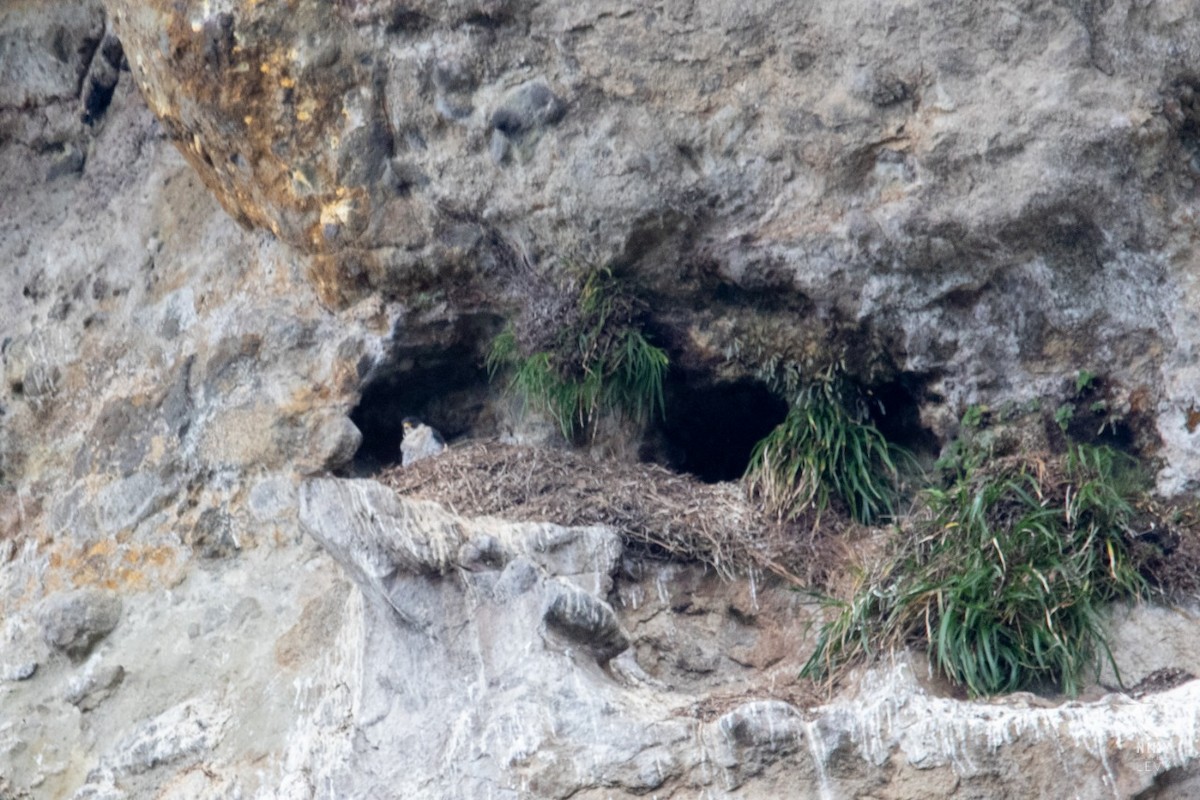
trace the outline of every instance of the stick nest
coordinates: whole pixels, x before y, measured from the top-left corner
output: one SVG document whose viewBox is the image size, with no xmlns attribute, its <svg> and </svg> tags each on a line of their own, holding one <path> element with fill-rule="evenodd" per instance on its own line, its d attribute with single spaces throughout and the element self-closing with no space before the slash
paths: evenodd
<svg viewBox="0 0 1200 800">
<path fill-rule="evenodd" d="M 812 537 L 797 536 L 798 525 L 781 525 L 747 500 L 740 483 L 707 484 L 656 465 L 597 461 L 571 451 L 508 445 L 497 442 L 477 442 L 446 450 L 439 456 L 385 471 L 378 479 L 404 495 L 436 501 L 465 516 L 495 516 L 517 521 L 544 521 L 569 526 L 601 524 L 613 527 L 633 548 L 645 555 L 707 563 L 728 579 L 749 569 L 768 570 L 800 585 L 808 582 L 798 577 L 803 565 L 811 562 Z"/>
</svg>

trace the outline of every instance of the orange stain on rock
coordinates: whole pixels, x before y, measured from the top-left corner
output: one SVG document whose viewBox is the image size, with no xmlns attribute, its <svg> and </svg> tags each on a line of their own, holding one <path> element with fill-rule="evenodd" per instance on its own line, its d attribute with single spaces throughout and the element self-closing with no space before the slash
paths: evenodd
<svg viewBox="0 0 1200 800">
<path fill-rule="evenodd" d="M 143 590 L 157 584 L 172 583 L 177 564 L 177 554 L 175 548 L 163 545 L 149 546 L 134 544 L 122 544 L 113 539 L 104 539 L 88 545 L 78 546 L 67 544 L 57 546 L 47 554 L 49 570 L 44 583 L 49 590 L 56 590 L 71 586 L 78 588 L 97 587 L 118 591 Z"/>
</svg>

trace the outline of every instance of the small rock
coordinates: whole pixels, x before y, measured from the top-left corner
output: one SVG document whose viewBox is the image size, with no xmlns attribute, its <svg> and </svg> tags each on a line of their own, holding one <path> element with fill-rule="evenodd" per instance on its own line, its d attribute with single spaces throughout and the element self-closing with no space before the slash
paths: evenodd
<svg viewBox="0 0 1200 800">
<path fill-rule="evenodd" d="M 113 694 L 123 681 L 126 673 L 122 666 L 117 665 L 100 669 L 94 674 L 84 676 L 71 683 L 64 697 L 65 701 L 80 708 L 84 712 L 91 711 Z"/>
<path fill-rule="evenodd" d="M 219 559 L 235 556 L 241 548 L 234 534 L 232 518 L 223 510 L 211 507 L 202 512 L 191 534 L 190 543 L 195 553 L 204 559 Z"/>
<path fill-rule="evenodd" d="M 543 81 L 531 81 L 515 88 L 505 98 L 501 106 L 494 111 L 491 118 L 491 126 L 506 136 L 512 138 L 535 129 L 555 124 L 565 116 L 566 104 Z"/>
<path fill-rule="evenodd" d="M 802 735 L 801 718 L 797 708 L 785 702 L 776 700 L 765 700 L 747 703 L 725 714 L 717 720 L 717 727 L 728 740 L 740 746 L 753 748 L 768 747 L 773 750 L 787 749 L 792 750 L 796 748 Z"/>
<path fill-rule="evenodd" d="M 135 775 L 145 773 L 161 765 L 174 763 L 190 757 L 195 758 L 211 751 L 221 740 L 232 711 L 219 705 L 210 698 L 192 698 L 142 722 L 113 746 L 110 755 L 103 758 L 104 765 L 119 775 Z"/>
<path fill-rule="evenodd" d="M 909 99 L 912 95 L 912 90 L 908 83 L 897 75 L 884 71 L 868 71 L 858 76 L 855 87 L 857 93 L 877 107 L 884 108 Z"/>
<path fill-rule="evenodd" d="M 29 679 L 34 675 L 38 667 L 37 661 L 24 661 L 16 664 L 10 664 L 0 665 L 0 681 L 20 681 Z"/>
<path fill-rule="evenodd" d="M 493 130 L 489 145 L 489 152 L 493 162 L 497 165 L 502 165 L 508 160 L 510 148 L 508 140 L 499 130 Z"/>
<path fill-rule="evenodd" d="M 363 439 L 363 435 L 357 426 L 345 415 L 334 415 L 321 421 L 314 432 L 314 446 L 316 459 L 322 463 L 323 470 L 332 470 L 351 462 Z"/>
<path fill-rule="evenodd" d="M 46 181 L 49 182 L 64 176 L 82 173 L 86 159 L 83 152 L 76 145 L 71 144 L 66 146 L 62 153 L 57 155 L 46 173 Z"/>
<path fill-rule="evenodd" d="M 73 660 L 78 661 L 83 659 L 99 641 L 109 634 L 118 624 L 122 608 L 121 599 L 114 594 L 90 589 L 55 596 L 46 601 L 38 615 L 44 641 L 50 646 L 65 653 Z"/>
<path fill-rule="evenodd" d="M 669 686 L 648 674 L 641 666 L 637 659 L 637 655 L 634 648 L 628 648 L 609 662 L 612 675 L 629 687 L 643 685 L 659 690 L 669 690 Z"/>
<path fill-rule="evenodd" d="M 893 76 L 886 76 L 877 81 L 871 90 L 870 99 L 876 106 L 884 107 L 898 103 L 908 99 L 911 95 L 911 91 L 908 85 L 902 80 Z"/>
<path fill-rule="evenodd" d="M 685 671 L 700 674 L 709 674 L 715 672 L 720 663 L 720 653 L 709 651 L 694 642 L 683 646 L 677 657 L 676 663 L 679 668 Z"/>
</svg>

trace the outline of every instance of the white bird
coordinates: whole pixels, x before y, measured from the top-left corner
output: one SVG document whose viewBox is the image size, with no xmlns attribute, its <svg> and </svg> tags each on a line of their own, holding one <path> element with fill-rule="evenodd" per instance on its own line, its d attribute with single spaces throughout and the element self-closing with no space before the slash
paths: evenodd
<svg viewBox="0 0 1200 800">
<path fill-rule="evenodd" d="M 419 460 L 439 454 L 445 449 L 445 440 L 438 431 L 414 417 L 407 417 L 402 421 L 403 435 L 401 446 L 402 466 L 407 467 Z"/>
</svg>

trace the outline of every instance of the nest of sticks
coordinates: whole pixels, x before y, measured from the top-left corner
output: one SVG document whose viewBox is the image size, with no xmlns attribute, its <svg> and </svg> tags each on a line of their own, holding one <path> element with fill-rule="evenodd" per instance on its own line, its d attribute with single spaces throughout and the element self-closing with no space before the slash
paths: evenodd
<svg viewBox="0 0 1200 800">
<path fill-rule="evenodd" d="M 770 571 L 797 585 L 809 585 L 812 578 L 805 566 L 812 563 L 816 544 L 812 535 L 797 535 L 804 523 L 783 525 L 747 499 L 742 485 L 735 483 L 708 484 L 653 464 L 631 464 L 595 460 L 573 451 L 509 445 L 493 441 L 472 443 L 448 449 L 437 457 L 385 471 L 378 479 L 406 496 L 436 501 L 464 516 L 494 516 L 517 521 L 543 521 L 569 526 L 601 524 L 613 527 L 631 547 L 646 556 L 703 562 L 728 579 L 752 569 Z"/>
</svg>

